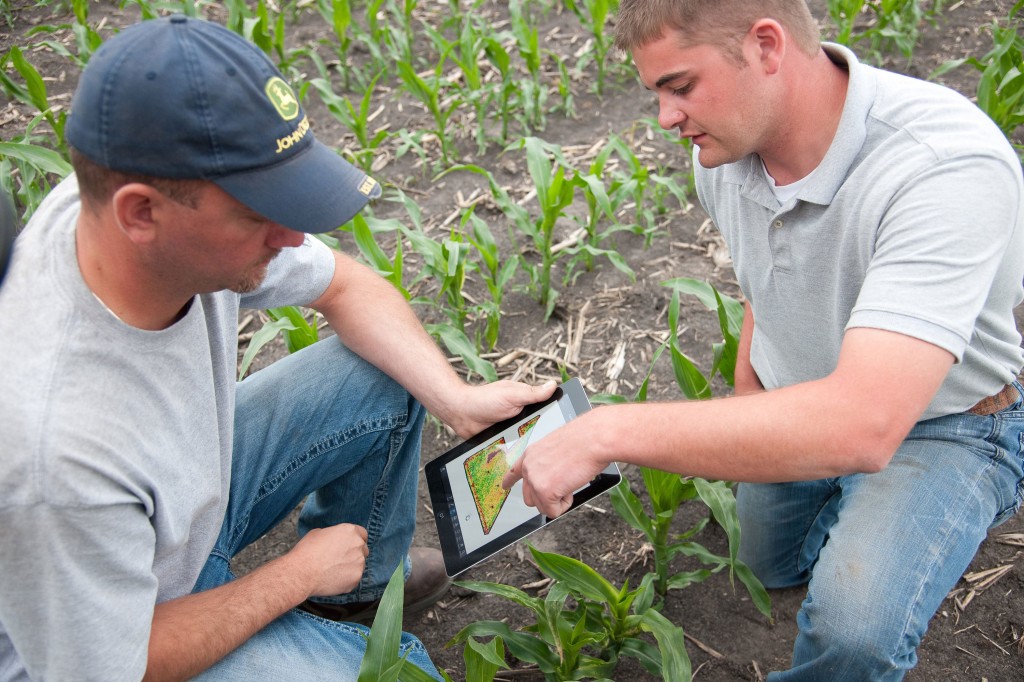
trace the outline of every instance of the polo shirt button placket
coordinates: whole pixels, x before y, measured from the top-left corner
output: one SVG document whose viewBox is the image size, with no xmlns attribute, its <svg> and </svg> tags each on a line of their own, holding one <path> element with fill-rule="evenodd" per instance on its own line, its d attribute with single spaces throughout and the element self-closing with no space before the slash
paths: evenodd
<svg viewBox="0 0 1024 682">
<path fill-rule="evenodd" d="M 784 221 L 781 219 L 777 219 L 772 222 L 772 227 L 776 229 L 781 229 L 784 225 Z"/>
</svg>

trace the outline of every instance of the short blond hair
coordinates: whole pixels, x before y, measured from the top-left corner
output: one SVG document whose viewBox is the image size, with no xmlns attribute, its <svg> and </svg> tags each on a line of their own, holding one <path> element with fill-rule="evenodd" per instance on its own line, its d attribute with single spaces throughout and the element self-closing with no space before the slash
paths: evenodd
<svg viewBox="0 0 1024 682">
<path fill-rule="evenodd" d="M 784 27 L 800 51 L 813 56 L 820 48 L 820 28 L 808 9 L 805 0 L 621 0 L 615 31 L 615 44 L 621 50 L 630 52 L 664 36 L 667 31 L 677 31 L 685 45 L 710 45 L 719 48 L 724 54 L 737 61 L 741 60 L 741 45 L 743 39 L 757 20 L 770 17 Z"/>
</svg>

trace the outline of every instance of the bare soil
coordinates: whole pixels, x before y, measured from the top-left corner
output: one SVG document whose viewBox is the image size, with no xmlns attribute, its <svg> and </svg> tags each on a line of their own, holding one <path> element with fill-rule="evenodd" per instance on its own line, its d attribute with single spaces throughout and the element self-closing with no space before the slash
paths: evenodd
<svg viewBox="0 0 1024 682">
<path fill-rule="evenodd" d="M 506 298 L 496 359 L 505 359 L 499 374 L 531 382 L 559 376 L 559 363 L 584 381 L 589 391 L 633 395 L 646 374 L 655 350 L 664 338 L 669 291 L 660 282 L 683 275 L 711 281 L 724 293 L 739 297 L 726 254 L 700 206 L 675 206 L 664 216 L 661 231 L 649 246 L 638 236 L 621 232 L 614 245 L 637 273 L 635 283 L 606 264 L 564 287 L 553 317 L 545 321 L 542 308 L 522 290 L 523 274 Z M 1019 515 L 992 532 L 953 595 L 932 620 L 909 681 L 1024 680 L 1024 561 L 1021 556 L 1024 516 Z M 803 588 L 772 591 L 773 619 L 762 618 L 741 589 L 733 590 L 726 575 L 718 574 L 702 584 L 670 595 L 663 613 L 685 629 L 696 680 L 761 680 L 770 671 L 788 668 Z M 648 132 L 637 121 L 657 115 L 656 103 L 625 71 L 600 99 L 591 93 L 592 69 L 574 82 L 576 116 L 570 119 L 553 112 L 541 137 L 561 145 L 571 158 L 585 159 L 594 145 L 613 133 L 626 138 L 648 164 L 685 173 L 689 164 L 681 149 Z M 582 559 L 615 583 L 637 585 L 654 561 L 642 538 L 615 515 L 607 498 L 598 498 L 593 504 L 530 538 L 536 547 Z M 924 78 L 947 59 L 984 54 L 992 44 L 985 26 L 1009 13 L 1011 0 L 967 0 L 949 4 L 936 26 L 928 26 L 910 64 L 900 56 L 888 58 L 885 67 Z M 458 680 L 465 676 L 460 649 L 444 646 L 465 624 L 482 619 L 506 619 L 515 625 L 526 624 L 524 610 L 508 602 L 454 587 L 432 609 L 406 619 L 405 628 L 422 639 L 437 664 Z M 400 187 L 419 203 L 428 232 L 443 234 L 450 214 L 485 188 L 478 176 L 459 172 L 434 181 L 431 168 L 391 146 L 382 152 L 377 177 Z M 466 579 L 504 582 L 537 593 L 542 576 L 520 544 L 462 575 Z M 703 369 L 710 366 L 711 344 L 720 338 L 715 317 L 694 301 L 683 301 L 683 348 Z M 532 187 L 522 155 L 493 148 L 479 158 L 471 138 L 460 143 L 464 159 L 491 169 L 518 199 Z M 11 2 L 12 23 L 0 35 L 0 51 L 39 40 L 25 35 L 32 26 L 73 21 L 57 7 L 37 7 L 29 0 Z M 380 124 L 392 129 L 430 127 L 429 116 L 400 91 L 395 78 L 382 89 Z M 564 55 L 578 54 L 586 41 L 572 15 L 554 10 L 538 16 L 545 47 Z M 66 107 L 78 75 L 74 66 L 49 50 L 34 50 L 28 57 L 45 76 L 51 96 Z M 237 557 L 234 567 L 242 573 L 287 549 L 294 541 L 294 519 L 290 519 Z M 353 146 L 353 138 L 310 93 L 305 102 L 318 138 L 340 148 Z M 105 35 L 138 19 L 137 10 L 118 8 L 115 2 L 90 3 L 90 15 Z M 651 400 L 681 399 L 666 358 L 656 366 L 649 385 Z M 23 129 L 33 112 L 11 101 L 0 109 L 0 137 L 8 140 Z M 289 43 L 312 44 L 327 30 L 319 16 L 306 12 L 290 30 Z M 431 422 L 423 434 L 424 463 L 455 444 L 449 432 Z M 421 489 L 417 545 L 437 542 L 428 499 Z M 966 67 L 947 73 L 941 81 L 970 97 L 976 88 L 977 73 Z M 711 525 L 698 539 L 713 551 L 726 552 L 725 534 Z M 477 209 L 499 234 L 505 231 L 502 214 L 485 205 Z M 652 679 L 637 665 L 622 664 L 616 680 Z M 689 505 L 680 513 L 680 530 L 706 513 L 700 505 Z M 280 346 L 264 350 L 254 367 L 262 367 L 285 353 Z M 443 14 L 445 3 L 422 3 L 427 21 Z M 398 206 L 376 206 L 378 216 L 406 218 Z M 824 0 L 811 0 L 812 12 L 828 27 Z M 501 2 L 482 6 L 499 23 L 506 17 Z M 487 296 L 480 282 L 468 282 L 471 296 Z M 259 323 L 244 319 L 243 342 Z M 436 321 L 436 310 L 421 309 L 424 321 Z M 575 226 L 568 222 L 558 228 L 563 239 Z M 209 7 L 211 18 L 224 20 L 222 9 Z M 524 669 L 514 679 L 540 678 Z M 355 246 L 342 234 L 344 248 L 356 254 Z M 723 396 L 729 390 L 719 382 L 715 392 Z M 433 294 L 429 282 L 416 293 Z M 57 35 L 69 44 L 69 30 Z M 637 471 L 625 471 L 635 484 Z"/>
</svg>

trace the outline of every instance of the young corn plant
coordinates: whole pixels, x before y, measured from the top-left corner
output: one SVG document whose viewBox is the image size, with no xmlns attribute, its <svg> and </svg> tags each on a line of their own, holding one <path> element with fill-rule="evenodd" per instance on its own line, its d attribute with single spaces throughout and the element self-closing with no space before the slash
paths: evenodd
<svg viewBox="0 0 1024 682">
<path fill-rule="evenodd" d="M 867 41 L 870 54 L 875 62 L 881 63 L 885 54 L 895 47 L 909 63 L 920 36 L 921 25 L 927 20 L 932 20 L 941 13 L 944 0 L 934 0 L 927 9 L 919 0 L 828 0 L 828 13 L 839 29 L 836 42 L 850 46 L 858 42 Z M 856 25 L 858 16 L 869 11 L 873 15 L 860 32 Z"/>
<path fill-rule="evenodd" d="M 521 113 L 520 122 L 527 134 L 543 130 L 546 124 L 546 112 L 545 107 L 548 94 L 548 86 L 543 82 L 542 65 L 542 51 L 540 47 L 539 31 L 536 25 L 523 13 L 523 0 L 510 0 L 508 5 L 513 34 L 521 57 L 526 67 L 529 77 L 519 81 L 520 100 L 518 109 Z"/>
<path fill-rule="evenodd" d="M 31 128 L 39 121 L 38 116 L 30 126 L 30 132 L 9 142 L 0 142 L 0 191 L 16 199 L 17 209 L 23 223 L 26 223 L 52 188 L 53 184 L 71 173 L 72 169 L 69 163 L 58 153 L 35 141 L 31 134 Z"/>
<path fill-rule="evenodd" d="M 596 224 L 604 214 L 615 221 L 611 202 L 599 177 L 592 173 L 584 175 L 577 170 L 572 181 L 582 190 L 588 204 L 588 217 L 582 221 L 586 236 L 582 242 L 565 250 L 572 256 L 563 279 L 564 284 L 573 283 L 582 271 L 576 269 L 577 264 L 583 263 L 587 271 L 592 271 L 596 258 L 605 258 L 618 270 L 629 277 L 631 281 L 636 281 L 635 273 L 621 254 L 613 248 L 602 248 L 601 244 L 615 232 L 624 228 L 614 221 L 611 227 L 599 232 Z"/>
<path fill-rule="evenodd" d="M 730 483 L 712 482 L 697 478 L 685 478 L 675 474 L 641 466 L 642 477 L 651 505 L 651 513 L 647 512 L 639 498 L 632 490 L 627 482 L 611 491 L 613 507 L 626 522 L 645 536 L 654 551 L 654 571 L 651 575 L 656 593 L 663 599 L 671 589 L 682 589 L 704 581 L 714 574 L 728 567 L 731 582 L 738 577 L 746 588 L 754 604 L 763 615 L 771 617 L 770 598 L 762 585 L 750 569 L 737 558 L 740 532 L 735 506 L 735 499 Z M 699 499 L 709 508 L 711 513 L 683 532 L 673 536 L 671 528 L 681 503 Z M 692 538 L 704 530 L 712 517 L 726 531 L 729 545 L 729 556 L 715 555 Z M 688 557 L 698 560 L 703 567 L 671 574 L 671 562 L 677 557 Z"/>
<path fill-rule="evenodd" d="M 439 290 L 435 298 L 417 297 L 410 299 L 412 304 L 436 307 L 448 318 L 447 322 L 424 324 L 425 329 L 451 352 L 461 357 L 468 368 L 488 381 L 497 381 L 497 372 L 492 363 L 480 356 L 479 349 L 463 331 L 469 308 L 463 290 L 467 269 L 472 267 L 469 260 L 471 248 L 459 231 L 452 231 L 448 239 L 438 242 L 424 232 L 421 213 L 416 203 L 399 190 L 393 201 L 404 205 L 412 226 L 404 225 L 397 221 L 376 221 L 377 230 L 396 229 L 409 241 L 412 252 L 423 259 L 423 266 L 408 286 L 399 287 L 409 299 L 409 291 L 423 280 L 430 278 L 437 284 Z M 387 270 L 387 257 L 381 253 L 378 257 L 370 256 L 370 263 L 379 262 L 381 266 L 376 270 L 383 275 Z M 392 272 L 402 273 L 401 258 L 397 251 L 392 263 Z M 359 246 L 365 255 L 371 247 Z M 447 305 L 439 305 L 443 297 Z"/>
<path fill-rule="evenodd" d="M 24 56 L 19 47 L 15 46 L 0 59 L 0 87 L 8 97 L 34 109 L 38 112 L 28 124 L 24 133 L 6 141 L 0 141 L 0 187 L 16 199 L 16 210 L 26 223 L 55 183 L 72 173 L 68 150 L 64 141 L 66 112 L 51 106 L 45 82 L 37 70 Z M 12 65 L 23 81 L 19 83 L 7 73 L 7 64 Z"/>
<path fill-rule="evenodd" d="M 516 78 L 511 56 L 499 39 L 489 36 L 485 42 L 484 50 L 489 63 L 499 72 L 500 80 L 496 86 L 496 99 L 500 117 L 500 127 L 499 144 L 506 145 L 509 140 L 509 123 L 515 116 L 515 104 L 519 89 L 519 83 Z"/>
<path fill-rule="evenodd" d="M 371 106 L 376 84 L 382 74 L 378 74 L 368 84 L 357 107 L 347 98 L 337 95 L 334 91 L 329 80 L 323 77 L 310 79 L 309 85 L 315 89 L 331 114 L 356 137 L 356 150 L 345 150 L 353 163 L 369 174 L 372 170 L 374 160 L 378 149 L 391 135 L 386 128 L 371 129 L 373 114 Z"/>
<path fill-rule="evenodd" d="M 364 260 L 383 278 L 391 283 L 408 301 L 412 296 L 403 283 L 404 268 L 403 247 L 401 227 L 396 221 L 383 221 L 366 214 L 360 213 L 355 216 L 349 225 L 358 249 Z M 389 230 L 396 234 L 394 256 L 389 258 L 378 243 L 374 234 Z"/>
<path fill-rule="evenodd" d="M 587 50 L 576 67 L 581 71 L 585 69 L 591 60 L 596 64 L 597 76 L 594 85 L 594 91 L 599 95 L 603 95 L 609 65 L 608 56 L 613 46 L 613 39 L 606 30 L 608 18 L 618 7 L 618 0 L 565 0 L 567 5 L 576 15 L 585 29 L 591 34 L 593 51 Z"/>
<path fill-rule="evenodd" d="M 485 51 L 489 42 L 494 40 L 487 32 L 486 27 L 480 25 L 473 14 L 464 15 L 457 39 L 449 41 L 442 32 L 425 25 L 424 30 L 428 35 L 441 56 L 441 61 L 451 60 L 458 68 L 462 78 L 455 84 L 462 102 L 472 105 L 475 116 L 475 136 L 479 154 L 483 154 L 488 147 L 487 124 L 489 106 L 495 95 L 495 84 L 487 82 L 481 64 L 481 56 Z"/>
<path fill-rule="evenodd" d="M 21 103 L 34 108 L 50 127 L 53 135 L 47 141 L 49 147 L 58 151 L 62 158 L 69 159 L 69 153 L 64 138 L 64 133 L 67 111 L 58 111 L 51 105 L 45 83 L 39 72 L 25 57 L 19 46 L 13 46 L 0 60 L 0 85 L 7 96 Z M 9 76 L 6 68 L 8 64 L 12 65 L 25 83 L 19 83 Z"/>
<path fill-rule="evenodd" d="M 214 0 L 121 0 L 119 8 L 123 9 L 130 4 L 139 7 L 143 21 L 159 17 L 162 11 L 166 11 L 183 14 L 189 17 L 200 17 L 204 8 L 212 4 Z"/>
<path fill-rule="evenodd" d="M 1024 38 L 1021 34 L 1023 23 L 1019 14 L 1024 4 L 1024 0 L 1014 5 L 1006 21 L 1006 27 L 995 22 L 991 25 L 993 48 L 979 59 L 974 57 L 947 61 L 930 76 L 934 78 L 966 63 L 979 71 L 981 75 L 976 92 L 977 104 L 1000 128 L 1008 138 L 1024 123 Z M 1018 153 L 1024 155 L 1024 148 L 1018 145 Z"/>
<path fill-rule="evenodd" d="M 866 0 L 828 0 L 827 7 L 829 16 L 837 28 L 837 34 L 834 39 L 837 43 L 848 46 L 852 45 L 854 37 L 855 26 L 859 16 L 866 4 Z"/>
<path fill-rule="evenodd" d="M 633 221 L 624 224 L 634 233 L 644 237 L 645 246 L 649 247 L 658 231 L 656 213 L 647 202 L 647 193 L 655 184 L 651 178 L 652 173 L 623 140 L 616 135 L 611 135 L 605 146 L 599 153 L 592 167 L 596 166 L 602 169 L 602 177 L 609 178 L 608 195 L 617 216 L 632 206 L 633 211 Z M 616 155 L 618 162 L 613 166 L 611 162 L 612 155 Z"/>
<path fill-rule="evenodd" d="M 413 14 L 418 4 L 418 0 L 371 0 L 368 3 L 366 17 L 370 39 L 379 45 L 385 46 L 390 55 L 390 59 L 396 62 L 413 64 L 415 52 L 415 31 L 412 24 Z"/>
<path fill-rule="evenodd" d="M 540 571 L 554 580 L 545 598 L 533 597 L 514 587 L 488 582 L 459 582 L 461 586 L 478 592 L 496 595 L 529 609 L 535 622 L 517 631 L 502 621 L 478 621 L 461 630 L 449 644 L 470 643 L 479 638 L 499 638 L 517 660 L 535 664 L 547 680 L 611 679 L 622 656 L 636 658 L 652 674 L 667 680 L 688 682 L 693 675 L 686 651 L 683 630 L 673 624 L 653 607 L 654 591 L 649 575 L 636 590 L 629 591 L 628 583 L 618 589 L 588 565 L 576 559 L 529 548 Z M 656 645 L 645 636 L 653 635 Z"/>
<path fill-rule="evenodd" d="M 398 655 L 399 647 L 401 642 L 404 588 L 404 567 L 400 563 L 389 580 L 371 627 L 366 637 L 366 648 L 357 676 L 357 682 L 432 682 L 436 679 L 405 658 Z M 439 671 L 446 680 L 451 680 L 443 671 Z"/>
<path fill-rule="evenodd" d="M 318 315 L 314 312 L 311 320 L 307 320 L 301 308 L 293 306 L 266 309 L 269 319 L 252 337 L 240 363 L 239 372 L 239 381 L 244 377 L 256 355 L 267 344 L 280 334 L 283 338 L 289 353 L 294 353 L 318 341 L 318 330 L 317 325 Z"/>
<path fill-rule="evenodd" d="M 669 317 L 669 344 L 676 381 L 688 400 L 706 399 L 711 397 L 711 382 L 717 373 L 729 386 L 733 386 L 735 367 L 738 355 L 738 345 L 743 316 L 743 306 L 739 301 L 719 292 L 709 283 L 689 278 L 678 278 L 662 283 L 673 291 L 668 313 Z M 680 294 L 693 295 L 709 310 L 715 312 L 718 318 L 722 340 L 713 344 L 713 364 L 707 375 L 703 374 L 692 360 L 682 351 L 678 337 Z"/>
<path fill-rule="evenodd" d="M 299 57 L 306 54 L 306 50 L 288 49 L 286 45 L 285 9 L 271 11 L 269 0 L 258 0 L 254 9 L 249 8 L 250 3 L 245 0 L 226 0 L 225 4 L 228 10 L 227 27 L 256 45 L 270 57 L 275 57 L 279 67 L 289 80 L 297 80 L 301 77 L 295 65 Z M 295 6 L 294 0 L 289 5 Z"/>
<path fill-rule="evenodd" d="M 482 334 L 488 350 L 493 350 L 497 342 L 500 330 L 501 308 L 504 292 L 511 282 L 517 270 L 519 263 L 518 258 L 508 258 L 502 262 L 496 241 L 486 221 L 476 215 L 471 206 L 463 216 L 461 224 L 464 231 L 468 222 L 472 227 L 472 235 L 468 239 L 479 255 L 479 261 L 470 261 L 470 267 L 479 274 L 487 288 L 490 299 L 477 305 L 478 311 L 486 321 Z M 485 345 L 478 342 L 478 347 Z"/>
<path fill-rule="evenodd" d="M 74 24 L 47 25 L 36 26 L 26 34 L 32 36 L 42 33 L 52 34 L 58 31 L 70 29 L 74 38 L 75 52 L 71 52 L 63 43 L 53 40 L 41 40 L 38 44 L 46 47 L 69 60 L 79 69 L 83 69 L 93 54 L 103 42 L 103 39 L 91 25 L 88 20 L 88 0 L 73 0 L 71 7 L 76 20 Z"/>
<path fill-rule="evenodd" d="M 761 613 L 770 617 L 770 599 L 760 582 L 737 557 L 740 532 L 731 485 L 725 482 L 711 482 L 641 466 L 641 475 L 651 506 L 651 513 L 647 512 L 639 498 L 626 483 L 612 491 L 613 506 L 624 520 L 647 537 L 654 554 L 654 583 L 657 594 L 664 597 L 668 590 L 684 588 L 703 581 L 725 568 L 729 569 L 731 582 L 738 577 Z M 743 308 L 738 301 L 720 293 L 709 283 L 687 278 L 680 278 L 663 283 L 673 289 L 669 312 L 670 333 L 667 342 L 655 354 L 650 371 L 666 346 L 670 350 L 677 383 L 688 400 L 711 398 L 711 380 L 717 372 L 729 385 L 733 383 Z M 716 312 L 724 340 L 714 345 L 714 359 L 711 371 L 705 376 L 678 346 L 679 294 L 693 295 L 708 309 Z M 671 536 L 671 526 L 682 503 L 700 498 L 712 513 L 679 535 Z M 691 539 L 705 529 L 711 517 L 725 530 L 729 545 L 729 555 L 725 557 L 714 554 Z M 679 556 L 697 559 L 704 567 L 671 574 L 672 560 Z M 637 401 L 646 400 L 646 378 L 638 391 Z"/>
<path fill-rule="evenodd" d="M 541 258 L 539 266 L 523 261 L 523 267 L 530 275 L 538 302 L 545 307 L 545 321 L 552 313 L 559 293 L 552 287 L 551 274 L 554 263 L 562 254 L 553 250 L 555 225 L 558 219 L 566 215 L 565 210 L 573 203 L 577 186 L 567 175 L 570 171 L 559 146 L 547 143 L 535 137 L 526 137 L 518 145 L 526 151 L 528 171 L 534 183 L 540 214 L 535 220 L 524 226 Z"/>
<path fill-rule="evenodd" d="M 353 21 L 352 7 L 350 0 L 317 0 L 317 10 L 331 28 L 333 35 L 333 41 L 325 39 L 320 42 L 331 47 L 339 61 L 338 69 L 343 80 L 344 91 L 352 91 L 353 79 L 365 88 L 368 78 L 363 69 L 350 59 L 355 41 L 359 39 L 360 26 Z M 325 67 L 318 65 L 322 79 L 330 80 Z M 378 69 L 377 74 L 385 72 Z"/>
<path fill-rule="evenodd" d="M 434 67 L 432 74 L 426 79 L 417 74 L 411 62 L 398 62 L 398 74 L 409 92 L 424 105 L 434 120 L 434 134 L 438 139 L 444 168 L 450 166 L 453 159 L 458 157 L 458 151 L 452 138 L 448 133 L 448 123 L 452 115 L 462 103 L 461 96 L 446 97 L 445 91 L 447 82 L 442 76 L 444 59 Z"/>
</svg>

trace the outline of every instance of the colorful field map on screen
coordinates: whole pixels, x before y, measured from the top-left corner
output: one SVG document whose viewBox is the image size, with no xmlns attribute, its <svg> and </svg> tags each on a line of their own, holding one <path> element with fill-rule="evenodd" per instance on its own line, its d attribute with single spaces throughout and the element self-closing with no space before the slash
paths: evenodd
<svg viewBox="0 0 1024 682">
<path fill-rule="evenodd" d="M 508 468 L 504 445 L 506 440 L 501 437 L 464 461 L 465 472 L 479 516 L 484 535 L 489 533 L 510 491 L 502 488 L 501 481 Z"/>
</svg>

